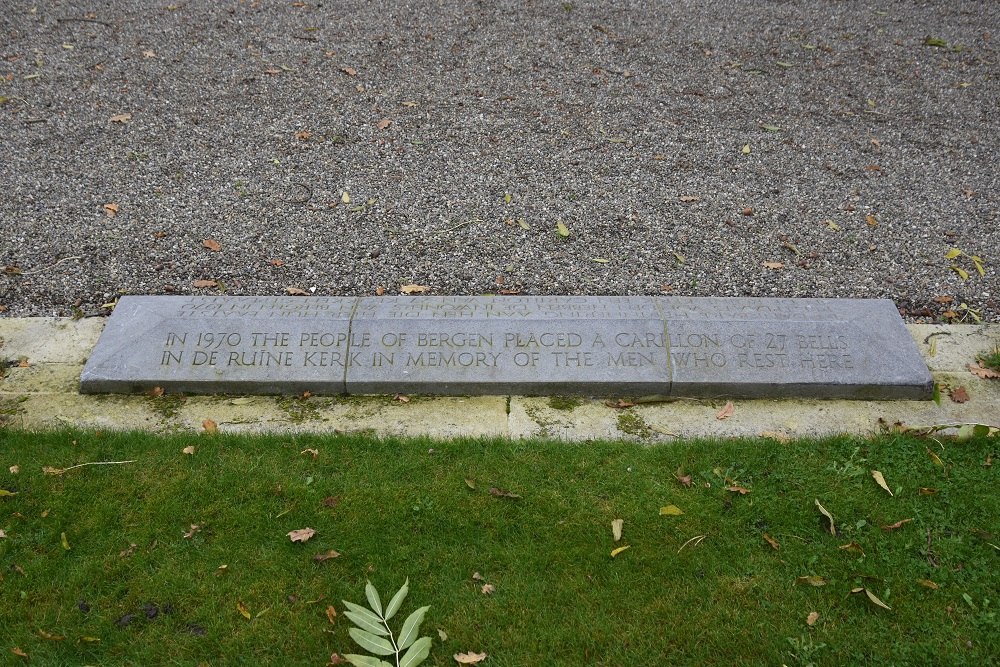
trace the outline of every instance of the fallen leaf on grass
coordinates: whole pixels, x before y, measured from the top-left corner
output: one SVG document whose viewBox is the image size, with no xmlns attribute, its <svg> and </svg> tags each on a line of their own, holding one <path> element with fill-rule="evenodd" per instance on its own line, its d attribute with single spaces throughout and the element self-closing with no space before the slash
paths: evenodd
<svg viewBox="0 0 1000 667">
<path fill-rule="evenodd" d="M 208 288 L 217 287 L 219 283 L 215 280 L 203 279 L 193 281 L 192 286 L 196 288 Z"/>
<path fill-rule="evenodd" d="M 692 475 L 682 475 L 683 470 L 679 468 L 674 474 L 675 479 L 685 487 L 689 489 L 692 485 Z"/>
<path fill-rule="evenodd" d="M 952 402 L 959 403 L 963 403 L 968 401 L 970 397 L 967 391 L 964 386 L 961 386 L 951 390 L 949 395 Z"/>
<path fill-rule="evenodd" d="M 327 619 L 331 625 L 334 624 L 337 614 L 335 609 L 332 605 L 328 605 L 325 611 Z"/>
<path fill-rule="evenodd" d="M 612 521 L 612 525 L 613 539 L 616 542 L 620 541 L 622 536 L 623 520 L 621 519 L 616 519 Z"/>
<path fill-rule="evenodd" d="M 936 590 L 940 588 L 940 586 L 934 582 L 930 580 L 924 579 L 917 579 L 916 582 L 920 585 L 929 589 Z"/>
<path fill-rule="evenodd" d="M 67 551 L 72 550 L 68 540 L 67 536 L 65 532 L 61 532 L 61 538 L 60 540 L 62 548 Z"/>
<path fill-rule="evenodd" d="M 470 478 L 465 478 L 465 483 L 468 488 L 472 490 L 476 490 L 476 484 L 474 479 Z"/>
<path fill-rule="evenodd" d="M 412 294 L 422 294 L 430 291 L 430 287 L 422 285 L 414 284 L 402 285 L 399 291 L 403 294 L 411 295 Z"/>
<path fill-rule="evenodd" d="M 929 456 L 934 463 L 940 467 L 944 468 L 944 463 L 940 457 L 934 452 L 928 448 L 925 448 Z"/>
<path fill-rule="evenodd" d="M 190 524 L 190 530 L 184 533 L 183 537 L 186 539 L 190 539 L 197 533 L 201 531 L 202 526 L 198 524 Z"/>
<path fill-rule="evenodd" d="M 12 492 L 5 489 L 0 489 L 0 497 L 8 497 L 17 495 L 17 492 Z"/>
<path fill-rule="evenodd" d="M 340 553 L 332 549 L 322 553 L 317 554 L 312 557 L 313 562 L 320 563 L 339 557 Z"/>
<path fill-rule="evenodd" d="M 309 527 L 289 531 L 287 534 L 292 542 L 305 542 L 315 535 L 316 531 Z"/>
<path fill-rule="evenodd" d="M 314 461 L 318 458 L 319 452 L 317 449 L 312 448 L 308 448 L 301 451 L 299 455 L 311 455 Z"/>
<path fill-rule="evenodd" d="M 679 516 L 685 514 L 680 508 L 675 505 L 671 504 L 660 508 L 659 513 L 660 516 Z"/>
<path fill-rule="evenodd" d="M 492 594 L 495 590 L 495 588 L 492 584 L 486 583 L 481 587 L 481 591 L 484 595 L 488 595 Z"/>
<path fill-rule="evenodd" d="M 18 647 L 14 647 L 10 649 L 12 654 L 25 658 L 29 658 L 28 654 Z"/>
<path fill-rule="evenodd" d="M 483 581 L 484 579 L 481 574 L 477 571 L 473 573 L 471 578 L 476 581 Z"/>
<path fill-rule="evenodd" d="M 763 533 L 763 537 L 766 542 L 775 550 L 780 550 L 780 544 L 771 536 L 767 533 Z"/>
<path fill-rule="evenodd" d="M 882 601 L 869 590 L 863 587 L 859 587 L 851 590 L 851 593 L 854 594 L 864 592 L 870 601 L 876 605 L 887 610 L 891 610 L 891 607 L 890 607 Z"/>
<path fill-rule="evenodd" d="M 214 572 L 215 577 L 221 576 L 229 571 L 229 567 L 228 564 L 223 564 L 218 566 Z"/>
<path fill-rule="evenodd" d="M 52 634 L 45 631 L 39 628 L 37 631 L 38 636 L 44 639 L 51 641 L 61 641 L 65 640 L 65 636 Z"/>
<path fill-rule="evenodd" d="M 520 499 L 521 496 L 512 492 L 500 489 L 496 487 L 491 487 L 489 490 L 490 495 L 499 498 Z"/>
<path fill-rule="evenodd" d="M 137 544 L 133 543 L 130 543 L 129 547 L 119 553 L 119 558 L 125 558 L 130 556 L 134 553 L 136 548 L 137 548 Z"/>
<path fill-rule="evenodd" d="M 20 469 L 19 465 L 13 465 L 9 467 L 9 472 L 12 474 L 18 474 L 20 470 Z"/>
<path fill-rule="evenodd" d="M 898 521 L 894 524 L 881 526 L 883 531 L 890 532 L 899 528 L 908 523 L 912 522 L 912 518 L 909 518 Z"/>
<path fill-rule="evenodd" d="M 182 453 L 186 455 L 194 455 L 196 450 L 195 446 L 191 445 L 190 445 L 188 446 L 187 446 L 182 449 Z"/>
<path fill-rule="evenodd" d="M 453 654 L 453 659 L 460 664 L 476 664 L 482 661 L 487 657 L 487 653 L 477 653 L 470 652 L 466 653 Z"/>
<path fill-rule="evenodd" d="M 819 613 L 814 611 L 809 613 L 806 620 L 807 625 L 811 627 L 815 625 L 819 617 Z"/>
<path fill-rule="evenodd" d="M 815 504 L 823 516 L 827 518 L 829 523 L 829 531 L 831 535 L 836 535 L 835 523 L 832 514 L 825 509 L 818 499 L 815 499 Z"/>
<path fill-rule="evenodd" d="M 398 393 L 394 395 L 394 400 L 403 403 L 407 403 L 411 400 L 408 396 L 403 394 Z"/>
<path fill-rule="evenodd" d="M 732 401 L 728 401 L 722 409 L 717 413 L 716 418 L 718 420 L 724 420 L 728 418 L 733 415 L 735 407 Z"/>
<path fill-rule="evenodd" d="M 244 617 L 247 621 L 251 619 L 251 614 L 248 608 L 241 600 L 236 603 L 236 609 L 240 615 Z"/>
<path fill-rule="evenodd" d="M 807 584 L 811 586 L 818 587 L 824 586 L 828 583 L 824 577 L 815 575 L 809 575 L 805 576 L 801 576 L 796 578 L 796 584 L 801 585 Z"/>
<path fill-rule="evenodd" d="M 0 539 L 6 538 L 8 537 L 5 531 L 1 529 L 0 530 Z"/>
<path fill-rule="evenodd" d="M 934 488 L 924 487 L 920 487 L 917 492 L 921 495 L 932 495 L 937 494 L 938 490 Z"/>
<path fill-rule="evenodd" d="M 890 496 L 894 496 L 894 495 L 887 484 L 885 479 L 883 475 L 880 471 L 875 470 L 871 470 L 870 472 L 873 478 L 879 486 L 887 492 Z"/>
<path fill-rule="evenodd" d="M 116 203 L 108 203 L 103 206 L 104 210 L 108 217 L 112 218 L 116 216 L 119 211 L 119 205 Z"/>
<path fill-rule="evenodd" d="M 613 549 L 610 553 L 611 558 L 615 558 L 618 555 L 626 550 L 630 549 L 630 545 L 623 546 Z"/>
<path fill-rule="evenodd" d="M 778 431 L 762 431 L 759 435 L 763 438 L 768 438 L 776 441 L 782 444 L 788 443 L 791 439 L 788 434 Z"/>
<path fill-rule="evenodd" d="M 746 488 L 739 485 L 734 485 L 726 486 L 726 490 L 737 493 L 741 495 L 745 495 L 751 492 L 750 490 Z"/>
<path fill-rule="evenodd" d="M 218 426 L 216 422 L 210 419 L 205 419 L 202 423 L 203 428 L 206 433 L 216 433 Z"/>
<path fill-rule="evenodd" d="M 221 251 L 221 244 L 213 239 L 206 239 L 201 242 L 203 246 L 211 251 L 216 252 Z"/>
<path fill-rule="evenodd" d="M 857 542 L 851 542 L 840 546 L 837 549 L 858 554 L 864 556 L 865 554 L 862 548 Z"/>
</svg>

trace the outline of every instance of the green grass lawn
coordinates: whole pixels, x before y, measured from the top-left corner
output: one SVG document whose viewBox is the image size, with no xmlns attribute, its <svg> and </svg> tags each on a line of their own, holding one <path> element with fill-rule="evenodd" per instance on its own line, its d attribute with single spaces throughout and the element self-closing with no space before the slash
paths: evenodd
<svg viewBox="0 0 1000 667">
<path fill-rule="evenodd" d="M 303 436 L 245 437 L 74 432 L 36 434 L 0 430 L 0 490 L 0 527 L 0 654 L 3 662 L 45 665 L 326 665 L 334 653 L 356 653 L 341 599 L 365 605 L 365 580 L 379 587 L 384 601 L 409 578 L 410 592 L 396 623 L 419 606 L 430 605 L 421 631 L 435 640 L 426 665 L 455 665 L 453 653 L 486 652 L 485 666 L 574 665 L 894 664 L 985 665 L 1000 655 L 1000 502 L 996 438 L 966 441 L 890 436 L 874 439 L 699 441 L 649 447 L 625 442 L 435 441 Z M 66 468 L 83 462 L 134 461 L 44 474 L 43 467 Z M 308 527 L 317 531 L 307 542 L 291 542 L 288 532 Z M 611 523 L 623 519 L 622 541 L 613 542 Z M 894 497 L 877 484 L 870 471 L 881 471 Z M 815 501 L 835 518 L 836 536 Z M 341 555 L 318 563 L 313 557 L 331 550 Z M 677 516 L 659 514 L 669 504 L 684 512 Z M 881 608 L 861 588 L 892 609 Z"/>
</svg>

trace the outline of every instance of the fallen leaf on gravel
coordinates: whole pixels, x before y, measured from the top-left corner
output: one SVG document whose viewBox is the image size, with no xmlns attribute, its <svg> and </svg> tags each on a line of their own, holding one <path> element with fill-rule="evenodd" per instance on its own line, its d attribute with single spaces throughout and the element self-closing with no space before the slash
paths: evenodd
<svg viewBox="0 0 1000 667">
<path fill-rule="evenodd" d="M 216 240 L 212 239 L 206 239 L 202 241 L 202 245 L 206 248 L 214 252 L 217 252 L 221 250 L 221 245 Z"/>
<path fill-rule="evenodd" d="M 271 266 L 277 267 L 281 267 L 286 263 L 282 260 L 278 259 L 273 259 L 268 261 Z"/>
<path fill-rule="evenodd" d="M 340 553 L 334 550 L 328 550 L 326 552 L 314 555 L 312 558 L 313 561 L 317 563 L 321 563 L 331 559 L 339 557 Z"/>
<path fill-rule="evenodd" d="M 754 209 L 751 207 L 745 207 L 742 211 L 742 215 L 746 216 L 750 216 L 754 215 Z"/>
<path fill-rule="evenodd" d="M 294 133 L 295 138 L 302 141 L 305 141 L 311 138 L 312 134 L 310 131 L 304 130 L 302 131 L 298 131 Z"/>
<path fill-rule="evenodd" d="M 806 620 L 807 625 L 811 627 L 816 623 L 819 617 L 819 613 L 814 611 L 809 613 Z"/>
<path fill-rule="evenodd" d="M 722 409 L 717 413 L 716 418 L 718 420 L 724 420 L 732 416 L 734 412 L 735 407 L 732 401 L 728 401 Z"/>
<path fill-rule="evenodd" d="M 420 104 L 416 101 L 408 100 L 409 101 L 405 101 L 401 102 L 401 105 L 405 107 L 415 107 L 419 105 Z"/>
<path fill-rule="evenodd" d="M 520 495 L 504 490 L 500 489 L 496 487 L 491 487 L 489 490 L 490 495 L 499 498 L 519 499 L 522 497 Z"/>
<path fill-rule="evenodd" d="M 264 70 L 264 73 L 273 76 L 279 75 L 281 72 L 281 70 L 277 68 L 273 67 L 269 67 Z"/>
<path fill-rule="evenodd" d="M 475 653 L 470 652 L 466 653 L 453 654 L 453 659 L 460 664 L 476 664 L 482 661 L 487 657 L 487 653 Z"/>
<path fill-rule="evenodd" d="M 840 231 L 841 227 L 838 224 L 831 220 L 825 220 L 824 222 L 829 229 L 833 231 Z"/>
<path fill-rule="evenodd" d="M 680 508 L 675 505 L 671 504 L 672 505 L 667 505 L 660 508 L 659 513 L 660 516 L 679 516 L 685 514 Z"/>
<path fill-rule="evenodd" d="M 827 582 L 824 577 L 816 575 L 809 575 L 805 576 L 801 576 L 796 578 L 796 584 L 807 584 L 816 587 L 826 586 Z"/>
<path fill-rule="evenodd" d="M 679 201 L 685 203 L 689 203 L 701 201 L 702 198 L 699 196 L 690 195 L 688 196 L 679 196 Z"/>
<path fill-rule="evenodd" d="M 954 265 L 950 267 L 953 271 L 957 273 L 962 280 L 965 281 L 969 279 L 969 275 L 967 271 L 961 267 Z"/>
<path fill-rule="evenodd" d="M 193 281 L 192 286 L 196 288 L 208 288 L 217 287 L 219 283 L 215 280 L 203 279 Z"/>
<path fill-rule="evenodd" d="M 347 66 L 341 66 L 341 71 L 349 76 L 356 76 L 357 72 L 354 68 Z"/>
<path fill-rule="evenodd" d="M 217 433 L 217 424 L 214 420 L 206 419 L 201 423 L 206 433 Z"/>
<path fill-rule="evenodd" d="M 899 528 L 908 523 L 912 522 L 912 518 L 898 521 L 894 524 L 881 526 L 882 529 L 887 532 L 890 532 Z"/>
<path fill-rule="evenodd" d="M 110 117 L 108 121 L 112 122 L 124 124 L 132 118 L 132 113 L 120 113 L 122 114 L 117 114 Z"/>
<path fill-rule="evenodd" d="M 877 219 L 872 215 L 867 213 L 866 217 L 866 221 L 869 226 L 874 227 L 878 225 L 879 224 Z"/>
<path fill-rule="evenodd" d="M 984 367 L 981 362 L 977 365 L 968 364 L 968 370 L 982 379 L 996 379 L 1000 378 L 1000 371 L 985 367 Z"/>
<path fill-rule="evenodd" d="M 969 401 L 969 395 L 967 391 L 964 386 L 960 386 L 950 391 L 950 398 L 952 402 L 959 403 L 963 403 Z"/>
<path fill-rule="evenodd" d="M 403 294 L 422 294 L 428 292 L 430 289 L 430 287 L 421 285 L 414 284 L 402 285 L 399 291 Z"/>
<path fill-rule="evenodd" d="M 763 533 L 763 537 L 766 542 L 775 550 L 780 550 L 780 544 L 771 536 L 767 533 Z"/>
<path fill-rule="evenodd" d="M 883 475 L 880 471 L 874 470 L 870 470 L 871 474 L 873 478 L 879 486 L 892 496 L 894 495 L 887 484 L 885 479 Z"/>
<path fill-rule="evenodd" d="M 315 535 L 316 531 L 312 528 L 306 527 L 306 528 L 289 531 L 287 534 L 292 542 L 305 542 Z"/>
<path fill-rule="evenodd" d="M 378 122 L 376 126 L 380 130 L 384 130 L 388 128 L 393 122 L 390 118 L 384 118 Z"/>
<path fill-rule="evenodd" d="M 562 237 L 567 237 L 571 234 L 568 228 L 562 221 L 557 221 L 556 228 L 557 233 Z"/>
<path fill-rule="evenodd" d="M 191 445 L 190 445 L 188 446 L 187 446 L 182 449 L 182 453 L 186 455 L 194 455 L 196 450 L 195 446 Z"/>
<path fill-rule="evenodd" d="M 616 401 L 606 401 L 605 404 L 607 406 L 616 409 L 625 409 L 630 408 L 635 406 L 635 403 L 627 401 L 623 399 L 619 399 Z"/>
<path fill-rule="evenodd" d="M 610 553 L 611 558 L 614 558 L 621 553 L 629 549 L 630 549 L 630 545 L 623 546 L 613 549 Z"/>
<path fill-rule="evenodd" d="M 383 296 L 385 293 L 385 288 L 382 286 L 377 286 L 375 290 L 375 294 L 378 296 Z"/>
<path fill-rule="evenodd" d="M 784 263 L 778 262 L 769 261 L 765 261 L 762 265 L 766 268 L 772 270 L 780 270 L 784 268 Z"/>
<path fill-rule="evenodd" d="M 113 203 L 108 203 L 103 206 L 104 210 L 108 217 L 112 218 L 116 216 L 119 211 L 119 204 L 111 202 Z"/>
<path fill-rule="evenodd" d="M 306 296 L 308 293 L 304 290 L 298 287 L 292 286 L 288 286 L 290 287 L 286 287 L 286 293 L 291 296 Z"/>
<path fill-rule="evenodd" d="M 744 155 L 749 154 L 751 153 L 751 149 L 750 144 L 746 144 L 742 147 L 741 151 Z"/>
<path fill-rule="evenodd" d="M 870 601 L 876 605 L 887 610 L 891 610 L 891 608 L 877 597 L 870 591 L 867 588 L 860 587 L 852 589 L 851 593 L 857 593 L 864 592 Z"/>
<path fill-rule="evenodd" d="M 612 521 L 612 526 L 613 538 L 615 542 L 619 542 L 622 536 L 623 520 L 621 519 L 616 519 Z"/>
</svg>

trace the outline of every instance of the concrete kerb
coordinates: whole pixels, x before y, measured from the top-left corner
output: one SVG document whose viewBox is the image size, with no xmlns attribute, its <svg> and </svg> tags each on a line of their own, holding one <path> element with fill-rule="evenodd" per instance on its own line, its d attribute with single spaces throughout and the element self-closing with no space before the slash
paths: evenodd
<svg viewBox="0 0 1000 667">
<path fill-rule="evenodd" d="M 634 407 L 610 408 L 604 398 L 563 400 L 558 397 L 487 396 L 477 397 L 312 396 L 308 398 L 281 396 L 135 396 L 81 395 L 78 390 L 80 372 L 103 327 L 104 319 L 0 318 L 0 360 L 6 362 L 0 385 L 0 420 L 8 427 L 37 430 L 73 427 L 104 429 L 140 429 L 158 432 L 202 430 L 204 420 L 213 420 L 223 432 L 286 432 L 369 433 L 379 435 L 454 437 L 504 436 L 512 438 L 547 437 L 576 441 L 603 438 L 624 438 L 651 442 L 703 436 L 731 437 L 765 435 L 777 439 L 845 433 L 868 435 L 899 421 L 911 427 L 938 424 L 985 423 L 1000 427 L 1000 380 L 980 379 L 968 369 L 978 355 L 1000 344 L 1000 324 L 965 325 L 910 324 L 906 326 L 942 392 L 941 401 L 738 400 L 730 417 L 717 419 L 726 398 L 660 401 L 653 397 L 636 398 Z M 964 386 L 969 400 L 959 403 L 950 399 L 949 391 Z"/>
</svg>

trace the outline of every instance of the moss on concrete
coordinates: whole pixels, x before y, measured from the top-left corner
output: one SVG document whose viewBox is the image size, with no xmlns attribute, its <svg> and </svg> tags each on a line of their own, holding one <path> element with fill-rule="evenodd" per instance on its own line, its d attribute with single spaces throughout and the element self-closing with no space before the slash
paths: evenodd
<svg viewBox="0 0 1000 667">
<path fill-rule="evenodd" d="M 620 432 L 642 439 L 649 439 L 652 435 L 653 431 L 641 416 L 631 411 L 627 411 L 620 413 L 617 419 L 617 427 Z"/>
<path fill-rule="evenodd" d="M 549 407 L 555 410 L 560 410 L 571 411 L 583 404 L 583 400 L 577 397 L 561 396 L 552 396 L 549 400 Z"/>
</svg>

